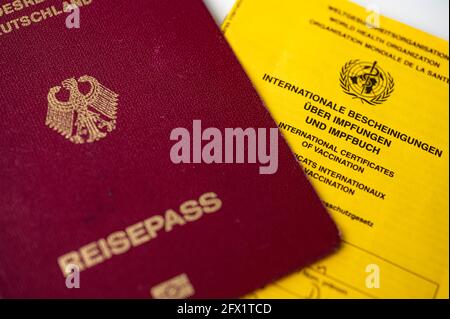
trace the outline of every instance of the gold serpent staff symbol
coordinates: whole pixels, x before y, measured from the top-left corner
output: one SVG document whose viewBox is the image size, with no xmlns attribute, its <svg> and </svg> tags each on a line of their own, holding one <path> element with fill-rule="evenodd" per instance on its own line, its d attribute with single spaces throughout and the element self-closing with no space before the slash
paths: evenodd
<svg viewBox="0 0 450 319">
<path fill-rule="evenodd" d="M 86 75 L 80 77 L 78 81 L 74 78 L 70 78 L 62 82 L 62 87 L 69 92 L 69 96 L 68 101 L 60 101 L 56 96 L 61 90 L 61 86 L 52 87 L 49 91 L 48 96 L 48 109 L 46 119 L 46 125 L 53 129 L 75 144 L 92 143 L 103 138 L 116 127 L 118 95 L 98 82 L 95 78 Z M 84 95 L 79 88 L 79 84 L 86 83 L 90 85 L 90 90 Z"/>
</svg>

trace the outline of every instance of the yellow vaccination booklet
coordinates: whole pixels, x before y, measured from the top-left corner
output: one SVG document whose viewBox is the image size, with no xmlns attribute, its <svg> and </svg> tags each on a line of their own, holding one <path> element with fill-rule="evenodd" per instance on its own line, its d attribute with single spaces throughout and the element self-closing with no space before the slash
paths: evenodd
<svg viewBox="0 0 450 319">
<path fill-rule="evenodd" d="M 223 25 L 225 35 L 288 141 L 299 162 L 341 229 L 344 243 L 336 254 L 246 297 L 270 298 L 448 298 L 449 220 L 449 90 L 448 71 L 449 65 L 448 42 L 367 10 L 348 1 L 239 0 Z"/>
</svg>

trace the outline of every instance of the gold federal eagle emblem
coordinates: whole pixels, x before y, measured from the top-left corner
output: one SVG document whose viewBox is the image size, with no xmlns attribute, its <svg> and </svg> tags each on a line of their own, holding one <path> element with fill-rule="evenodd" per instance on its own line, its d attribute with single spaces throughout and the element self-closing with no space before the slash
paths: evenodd
<svg viewBox="0 0 450 319">
<path fill-rule="evenodd" d="M 51 88 L 48 94 L 48 109 L 46 119 L 46 125 L 53 129 L 72 142 L 77 144 L 92 143 L 103 138 L 110 132 L 114 130 L 116 126 L 118 95 L 98 82 L 95 78 L 85 75 L 78 79 L 72 78 L 62 81 L 62 87 L 66 90 L 61 90 L 61 86 L 56 86 Z"/>
</svg>

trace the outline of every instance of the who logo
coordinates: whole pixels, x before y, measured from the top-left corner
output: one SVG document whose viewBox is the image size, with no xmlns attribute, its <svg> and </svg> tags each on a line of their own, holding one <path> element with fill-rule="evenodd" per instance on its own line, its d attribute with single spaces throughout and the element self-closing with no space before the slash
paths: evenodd
<svg viewBox="0 0 450 319">
<path fill-rule="evenodd" d="M 381 25 L 380 20 L 380 9 L 377 5 L 373 4 L 369 4 L 366 8 L 366 12 L 368 13 L 366 17 L 366 27 L 370 29 L 379 28 L 380 28 Z"/>
<path fill-rule="evenodd" d="M 69 4 L 64 7 L 64 12 L 69 13 L 65 21 L 66 27 L 69 29 L 79 29 L 80 27 L 80 8 L 75 4 Z"/>
</svg>

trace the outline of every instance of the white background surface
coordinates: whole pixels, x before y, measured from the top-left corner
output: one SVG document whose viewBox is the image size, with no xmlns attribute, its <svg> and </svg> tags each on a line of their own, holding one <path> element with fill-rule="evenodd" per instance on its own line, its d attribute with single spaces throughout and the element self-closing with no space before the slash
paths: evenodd
<svg viewBox="0 0 450 319">
<path fill-rule="evenodd" d="M 392 18 L 447 40 L 449 40 L 449 0 L 351 0 L 365 7 L 376 5 L 382 15 Z M 203 0 L 210 10 L 216 21 L 220 25 L 234 4 L 235 0 Z M 315 1 L 313 0 L 295 0 L 298 1 Z M 282 0 L 272 0 L 275 1 L 284 1 Z"/>
</svg>

